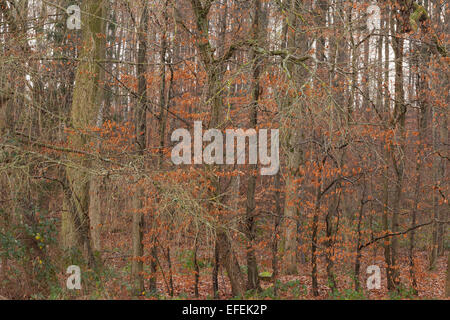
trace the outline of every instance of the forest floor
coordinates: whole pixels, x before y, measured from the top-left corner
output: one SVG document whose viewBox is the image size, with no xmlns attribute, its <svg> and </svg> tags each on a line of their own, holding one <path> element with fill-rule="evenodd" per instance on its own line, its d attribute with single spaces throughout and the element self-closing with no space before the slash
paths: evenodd
<svg viewBox="0 0 450 320">
<path fill-rule="evenodd" d="M 396 299 L 446 299 L 445 294 L 446 264 L 448 260 L 444 257 L 439 257 L 435 270 L 429 272 L 427 253 L 423 252 L 416 253 L 416 273 L 418 285 L 418 296 L 412 295 L 410 290 L 409 275 L 409 262 L 405 255 L 400 261 L 400 272 L 403 289 L 397 294 L 388 293 L 385 277 L 384 258 L 380 253 L 374 257 L 373 253 L 365 253 L 362 258 L 361 273 L 361 292 L 353 291 L 354 283 L 350 272 L 344 273 L 336 270 L 337 286 L 337 293 L 333 293 L 327 283 L 325 263 L 319 265 L 319 297 L 312 296 L 312 285 L 309 264 L 299 265 L 299 275 L 279 275 L 279 289 L 278 297 L 273 296 L 273 282 L 261 282 L 262 291 L 257 295 L 248 295 L 245 299 L 314 299 L 318 300 L 329 299 L 373 299 L 377 300 Z M 199 286 L 199 297 L 195 298 L 194 291 L 194 273 L 174 273 L 173 277 L 174 289 L 174 298 L 181 299 L 211 299 L 212 280 L 211 276 L 212 272 L 211 268 L 206 268 L 201 271 Z M 367 275 L 365 271 L 368 265 L 378 265 L 381 269 L 381 290 L 366 290 Z M 221 299 L 233 299 L 230 285 L 225 272 L 219 271 L 219 293 Z M 161 294 L 167 298 L 167 285 L 163 278 L 159 276 L 158 287 Z"/>
<path fill-rule="evenodd" d="M 354 266 L 354 258 L 347 259 L 347 263 L 338 262 L 335 266 L 335 271 L 337 283 L 337 292 L 333 293 L 328 284 L 325 259 L 321 258 L 318 263 L 319 287 L 319 296 L 315 297 L 312 293 L 311 268 L 311 263 L 298 264 L 299 275 L 283 275 L 282 271 L 278 279 L 278 298 L 274 295 L 272 282 L 261 281 L 262 293 L 245 295 L 244 299 L 313 299 L 317 300 L 330 299 L 374 299 L 378 300 L 395 299 L 445 299 L 445 285 L 447 265 L 446 254 L 438 258 L 435 270 L 428 270 L 429 262 L 428 251 L 418 248 L 415 252 L 415 270 L 418 286 L 418 295 L 412 295 L 409 266 L 408 253 L 406 248 L 401 249 L 399 253 L 399 266 L 402 288 L 399 293 L 393 294 L 387 290 L 386 272 L 382 247 L 374 246 L 362 251 L 360 274 L 360 285 L 362 289 L 358 292 L 354 290 L 353 270 Z M 157 284 L 158 291 L 157 295 L 145 293 L 142 299 L 212 299 L 212 266 L 210 260 L 211 252 L 199 252 L 200 274 L 198 288 L 200 296 L 196 297 L 194 293 L 195 281 L 195 275 L 192 257 L 192 248 L 185 248 L 181 245 L 171 248 L 171 268 L 169 268 L 164 251 L 160 250 L 158 263 Z M 110 233 L 104 244 L 110 253 L 103 256 L 108 267 L 116 272 L 116 279 L 108 282 L 105 288 L 108 293 L 107 298 L 131 299 L 129 278 L 130 262 L 129 255 L 125 254 L 131 247 L 131 240 L 120 237 L 120 233 Z M 365 272 L 370 265 L 376 265 L 380 267 L 381 273 L 381 290 L 368 290 L 366 284 L 367 279 L 370 275 Z M 219 293 L 220 299 L 233 299 L 231 288 L 226 272 L 220 267 L 219 274 Z M 259 272 L 271 272 L 271 255 L 267 256 L 265 249 L 257 255 L 259 268 Z M 172 273 L 173 291 L 173 298 L 169 294 L 170 273 Z M 144 286 L 148 287 L 149 271 L 148 263 L 144 270 L 148 272 Z M 239 261 L 245 261 L 245 256 L 239 256 Z M 284 265 L 281 260 L 280 269 Z"/>
</svg>

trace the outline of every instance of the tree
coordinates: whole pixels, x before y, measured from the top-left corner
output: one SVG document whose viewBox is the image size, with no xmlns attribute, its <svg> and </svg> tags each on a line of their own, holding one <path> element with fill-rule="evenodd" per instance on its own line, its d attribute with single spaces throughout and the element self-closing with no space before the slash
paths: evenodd
<svg viewBox="0 0 450 320">
<path fill-rule="evenodd" d="M 95 2 L 83 1 L 83 9 L 87 14 L 83 15 L 82 22 L 82 37 L 83 45 L 80 55 L 80 60 L 76 74 L 71 115 L 71 124 L 75 134 L 69 135 L 69 145 L 82 150 L 89 147 L 92 140 L 92 128 L 96 126 L 103 94 L 101 83 L 104 72 L 99 62 L 105 55 L 104 27 L 105 27 L 104 19 L 106 11 L 104 1 Z M 71 247 L 76 247 L 77 242 L 83 246 L 83 251 L 87 260 L 90 265 L 94 264 L 94 254 L 92 248 L 90 231 L 91 227 L 89 216 L 89 193 L 92 176 L 88 170 L 93 160 L 87 157 L 71 154 L 69 158 L 72 164 L 66 170 L 68 185 L 66 195 L 68 203 L 68 215 L 63 221 L 63 235 L 65 239 L 65 244 Z M 75 233 L 75 239 L 70 239 L 69 228 Z"/>
<path fill-rule="evenodd" d="M 137 65 L 138 89 L 138 99 L 135 115 L 136 145 L 139 154 L 142 158 L 147 147 L 147 82 L 146 78 L 147 70 L 147 46 L 148 20 L 148 10 L 147 1 L 142 6 L 142 11 L 139 22 Z M 144 218 L 145 202 L 145 190 L 138 182 L 134 197 L 134 207 L 132 227 L 133 258 L 132 265 L 132 276 L 135 282 L 135 293 L 140 294 L 144 291 L 143 260 L 144 251 L 143 244 L 143 238 L 145 222 Z M 155 283 L 150 290 L 155 290 Z"/>
<path fill-rule="evenodd" d="M 446 286 L 446 296 L 449 297 L 450 295 L 450 255 L 449 253 L 447 260 L 447 269 Z"/>
</svg>

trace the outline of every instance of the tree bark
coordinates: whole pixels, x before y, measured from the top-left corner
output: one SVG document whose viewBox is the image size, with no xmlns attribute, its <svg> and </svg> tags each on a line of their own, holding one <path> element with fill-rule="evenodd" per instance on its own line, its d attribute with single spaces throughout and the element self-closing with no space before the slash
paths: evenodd
<svg viewBox="0 0 450 320">
<path fill-rule="evenodd" d="M 301 148 L 298 144 L 300 135 L 299 128 L 294 126 L 292 129 L 287 129 L 286 134 L 282 134 L 282 144 L 287 153 L 286 162 L 285 192 L 284 215 L 285 220 L 284 233 L 284 270 L 286 274 L 294 275 L 298 273 L 297 266 L 297 250 L 299 233 L 297 227 L 299 219 L 298 196 L 298 187 L 296 181 L 299 176 L 299 169 L 300 165 L 303 161 L 303 153 Z M 288 20 L 290 24 L 286 23 L 284 26 L 284 44 L 289 52 L 296 49 L 296 40 L 298 21 L 295 12 L 298 12 L 299 6 L 299 1 L 289 0 L 286 5 L 289 9 Z M 287 110 L 291 109 L 292 100 L 286 92 L 286 97 L 282 103 L 281 112 L 283 121 L 288 121 L 289 115 Z M 297 76 L 296 69 L 296 65 L 288 62 L 287 69 L 289 76 Z M 300 114 L 300 110 L 295 110 L 293 117 Z"/>
<path fill-rule="evenodd" d="M 247 263 L 248 271 L 247 290 L 260 290 L 257 263 L 254 247 L 254 242 L 256 238 L 255 205 L 256 171 L 258 165 L 251 165 L 248 181 L 247 197 L 246 216 L 246 231 L 248 244 L 247 247 Z M 250 115 L 250 128 L 256 129 L 258 120 L 258 110 L 259 100 L 262 88 L 259 83 L 263 67 L 263 60 L 254 49 L 251 53 L 252 71 L 252 86 L 251 91 L 252 97 Z M 266 23 L 264 15 L 262 11 L 262 4 L 260 0 L 254 0 L 254 11 L 252 31 L 254 41 L 260 45 L 264 44 L 266 31 Z"/>
<path fill-rule="evenodd" d="M 383 180 L 383 188 L 382 195 L 383 211 L 382 220 L 383 230 L 385 234 L 390 234 L 389 215 L 389 166 L 391 155 L 392 143 L 388 134 L 390 128 L 389 124 L 391 116 L 390 106 L 389 85 L 390 70 L 389 61 L 390 49 L 389 51 L 390 41 L 389 42 L 390 24 L 389 22 L 390 18 L 389 13 L 384 22 L 386 35 L 385 40 L 385 63 L 384 84 L 385 88 L 384 97 L 384 107 L 383 114 L 384 118 L 385 140 L 383 147 L 384 173 Z M 387 283 L 388 290 L 393 289 L 391 258 L 391 243 L 390 238 L 387 238 L 383 241 L 384 255 L 386 265 Z"/>
<path fill-rule="evenodd" d="M 450 297 L 450 252 L 448 253 L 447 264 L 447 268 L 446 285 L 446 296 L 449 297 Z"/>
<path fill-rule="evenodd" d="M 137 56 L 138 98 L 135 114 L 136 145 L 139 154 L 143 158 L 147 145 L 147 82 L 146 77 L 147 69 L 146 65 L 147 59 L 147 42 L 146 38 L 148 31 L 148 9 L 146 1 L 142 9 L 140 24 L 138 30 L 138 54 Z M 132 236 L 132 254 L 133 254 L 131 271 L 134 289 L 136 295 L 141 294 L 145 290 L 143 274 L 143 257 L 144 253 L 143 242 L 144 228 L 145 222 L 144 218 L 145 202 L 145 192 L 144 187 L 140 186 L 140 179 L 138 178 L 137 185 L 133 199 Z"/>
<path fill-rule="evenodd" d="M 105 43 L 103 37 L 105 25 L 104 21 L 105 15 L 104 1 L 84 1 L 82 11 L 87 13 L 82 16 L 82 38 L 83 44 L 80 55 L 80 61 L 77 69 L 71 114 L 71 123 L 75 133 L 69 136 L 69 145 L 77 149 L 83 149 L 90 146 L 93 136 L 89 132 L 90 128 L 95 127 L 103 95 L 103 88 L 98 84 L 102 81 L 104 73 L 97 61 L 105 58 Z M 72 154 L 68 157 L 74 165 L 66 168 L 67 177 L 71 191 L 70 198 L 71 205 L 67 208 L 75 220 L 79 220 L 81 228 L 76 229 L 84 247 L 84 254 L 90 266 L 95 262 L 90 238 L 89 199 L 90 182 L 91 176 L 87 169 L 91 167 L 92 161 L 85 156 L 81 157 Z M 64 223 L 71 223 L 72 219 L 63 220 L 63 231 L 71 228 L 64 228 Z M 69 245 L 74 244 L 65 242 Z"/>
</svg>

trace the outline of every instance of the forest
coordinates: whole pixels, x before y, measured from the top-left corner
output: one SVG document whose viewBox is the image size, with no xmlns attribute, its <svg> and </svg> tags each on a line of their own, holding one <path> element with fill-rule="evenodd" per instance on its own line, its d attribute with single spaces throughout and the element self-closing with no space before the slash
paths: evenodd
<svg viewBox="0 0 450 320">
<path fill-rule="evenodd" d="M 449 56 L 450 6 L 448 0 L 79 0 L 0 0 L 0 300 L 212 300 L 217 299 L 350 300 L 450 299 L 449 185 L 450 181 L 449 98 Z"/>
</svg>

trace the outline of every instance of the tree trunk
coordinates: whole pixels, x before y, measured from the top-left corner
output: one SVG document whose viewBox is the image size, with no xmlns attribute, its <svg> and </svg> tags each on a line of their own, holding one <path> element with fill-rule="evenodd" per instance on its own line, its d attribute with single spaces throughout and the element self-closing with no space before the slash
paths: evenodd
<svg viewBox="0 0 450 320">
<path fill-rule="evenodd" d="M 80 54 L 80 60 L 77 70 L 71 114 L 72 125 L 75 133 L 69 136 L 69 143 L 73 148 L 82 150 L 90 146 L 92 135 L 87 131 L 96 125 L 99 109 L 103 95 L 103 90 L 98 84 L 102 81 L 104 73 L 96 61 L 104 59 L 105 53 L 105 41 L 100 35 L 105 33 L 104 28 L 105 10 L 103 1 L 84 1 L 82 11 L 87 13 L 82 16 L 82 38 L 83 44 Z M 87 169 L 91 167 L 92 161 L 85 156 L 72 155 L 68 156 L 74 165 L 66 168 L 67 177 L 71 191 L 69 211 L 75 220 L 79 220 L 80 226 L 76 231 L 83 243 L 85 257 L 91 266 L 94 262 L 94 258 L 90 240 L 89 195 L 91 176 Z M 71 223 L 72 219 L 65 219 L 63 223 L 63 231 L 72 229 L 64 227 L 64 223 Z"/>
<path fill-rule="evenodd" d="M 446 297 L 450 297 L 450 252 L 448 253 L 447 264 L 447 268 L 446 285 Z"/>
<path fill-rule="evenodd" d="M 218 248 L 220 255 L 220 259 L 221 263 L 225 268 L 227 272 L 231 285 L 232 289 L 232 293 L 234 297 L 243 297 L 245 292 L 244 279 L 237 259 L 231 244 L 230 236 L 228 235 L 226 230 L 220 227 L 217 234 L 218 240 Z"/>
<path fill-rule="evenodd" d="M 260 290 L 257 263 L 254 247 L 254 242 L 256 238 L 255 207 L 256 170 L 258 165 L 251 165 L 249 169 L 250 173 L 248 180 L 246 216 L 246 232 L 248 244 L 247 247 L 247 263 L 248 271 L 247 290 Z M 256 129 L 257 126 L 258 108 L 261 89 L 259 82 L 263 67 L 262 60 L 253 49 L 251 53 L 252 71 L 252 86 L 251 91 L 252 97 L 250 115 L 250 128 Z M 264 15 L 262 11 L 262 4 L 260 0 L 254 0 L 254 11 L 252 31 L 254 40 L 258 43 L 263 44 L 265 40 L 266 27 Z"/>
<path fill-rule="evenodd" d="M 222 83 L 223 75 L 226 70 L 224 67 L 228 57 L 226 52 L 216 60 L 209 37 L 209 20 L 208 16 L 213 1 L 208 1 L 204 4 L 199 0 L 190 0 L 191 6 L 194 12 L 195 20 L 199 34 L 196 39 L 196 44 L 199 51 L 199 55 L 205 69 L 207 78 L 206 91 L 206 99 L 210 107 L 211 118 L 208 127 L 217 129 L 221 124 L 223 110 L 222 91 Z M 221 264 L 225 267 L 231 284 L 233 296 L 243 296 L 245 292 L 245 288 L 243 276 L 233 249 L 231 237 L 224 226 L 225 224 L 224 217 L 219 215 L 216 231 L 218 256 Z M 217 210 L 222 210 L 223 195 L 225 190 L 221 190 L 221 179 L 213 173 L 218 165 L 214 165 L 208 168 L 208 178 L 212 187 L 212 199 L 216 199 L 211 203 L 211 207 Z"/>
<path fill-rule="evenodd" d="M 360 286 L 360 277 L 361 255 L 361 250 L 360 248 L 362 237 L 361 227 L 364 215 L 364 210 L 366 191 L 366 180 L 364 176 L 363 178 L 363 189 L 361 198 L 358 218 L 357 233 L 356 256 L 354 273 L 355 271 L 354 280 L 355 290 L 358 291 L 361 289 Z"/>
<path fill-rule="evenodd" d="M 385 38 L 385 48 L 384 84 L 385 88 L 384 97 L 384 108 L 383 112 L 385 125 L 384 127 L 386 136 L 385 139 L 385 143 L 383 146 L 384 174 L 383 179 L 383 188 L 382 195 L 383 211 L 382 220 L 383 230 L 385 234 L 390 233 L 389 218 L 389 165 L 391 156 L 390 155 L 392 147 L 391 138 L 387 136 L 389 128 L 390 114 L 391 113 L 390 109 L 389 82 L 390 73 L 389 58 L 390 52 L 389 47 L 390 43 L 388 35 Z M 391 254 L 391 246 L 390 237 L 383 240 L 384 256 L 386 265 L 387 283 L 388 290 L 393 289 L 392 277 Z M 389 20 L 389 14 L 384 21 L 385 31 L 387 35 L 390 32 L 389 27 L 390 27 Z"/>
<path fill-rule="evenodd" d="M 395 125 L 398 129 L 398 154 L 397 159 L 394 158 L 394 154 L 392 152 L 394 166 L 396 174 L 396 179 L 393 203 L 392 229 L 393 233 L 399 232 L 399 223 L 403 185 L 404 165 L 403 153 L 406 134 L 405 128 L 406 110 L 406 106 L 404 102 L 403 71 L 403 39 L 399 37 L 400 38 L 394 39 L 395 65 L 396 76 L 395 74 L 395 96 L 394 117 Z M 397 267 L 397 263 L 399 248 L 399 242 L 398 237 L 393 237 L 392 241 L 391 254 L 393 273 L 393 281 L 397 289 L 400 283 L 399 273 Z"/>
<path fill-rule="evenodd" d="M 276 208 L 274 222 L 274 231 L 272 243 L 272 277 L 274 289 L 274 294 L 277 298 L 278 294 L 278 289 L 277 280 L 279 272 L 278 261 L 278 241 L 280 230 L 280 225 L 282 218 L 283 210 L 282 212 L 281 195 L 281 174 L 279 171 L 275 177 L 275 204 Z"/>
<path fill-rule="evenodd" d="M 447 168 L 449 160 L 449 148 L 448 121 L 449 113 L 449 109 L 447 105 L 447 108 L 442 110 L 440 118 L 442 122 L 440 125 L 439 133 L 440 137 L 440 152 L 441 154 L 439 162 L 439 166 L 438 175 L 440 183 L 439 188 L 441 194 L 448 195 L 448 182 L 449 180 L 445 178 L 448 177 L 448 170 Z M 445 245 L 446 233 L 447 229 L 444 222 L 448 220 L 449 213 L 448 215 L 449 209 L 448 204 L 444 203 L 440 205 L 439 212 L 439 216 L 437 242 L 437 256 L 443 256 L 445 252 Z"/>
<path fill-rule="evenodd" d="M 320 203 L 322 195 L 322 174 L 323 168 L 321 163 L 319 166 L 319 171 L 317 175 L 317 180 L 316 195 L 314 212 L 312 224 L 311 254 L 311 261 L 312 271 L 311 275 L 313 296 L 319 296 L 318 269 L 318 256 L 317 251 L 318 247 L 319 220 L 320 210 Z"/>
<path fill-rule="evenodd" d="M 284 269 L 286 274 L 294 275 L 298 273 L 297 266 L 297 262 L 298 230 L 297 226 L 299 217 L 298 202 L 298 194 L 297 185 L 294 181 L 299 178 L 298 170 L 300 165 L 303 161 L 302 147 L 298 146 L 299 135 L 299 128 L 294 125 L 294 129 L 287 129 L 289 132 L 281 135 L 285 137 L 282 141 L 283 147 L 287 152 L 286 165 L 285 189 L 284 218 L 285 216 L 284 237 Z M 286 22 L 284 26 L 284 44 L 288 50 L 295 50 L 296 46 L 296 37 L 298 21 L 294 13 L 298 10 L 299 2 L 291 0 L 289 0 L 286 5 L 290 10 L 288 17 L 289 24 Z M 282 103 L 281 110 L 283 121 L 289 121 L 287 111 L 292 104 L 292 100 L 288 94 Z M 296 65 L 289 62 L 287 68 L 290 76 L 296 75 Z M 297 109 L 295 115 L 301 113 Z"/>
<path fill-rule="evenodd" d="M 416 84 L 415 88 L 417 93 L 419 108 L 417 116 L 418 144 L 419 151 L 416 161 L 416 167 L 415 171 L 416 175 L 416 183 L 414 193 L 414 199 L 412 216 L 411 221 L 411 228 L 415 226 L 417 221 L 417 214 L 419 211 L 419 204 L 421 199 L 422 167 L 424 159 L 423 151 L 426 147 L 425 137 L 428 123 L 429 108 L 428 93 L 428 80 L 423 76 L 426 72 L 428 57 L 429 57 L 428 50 L 422 45 L 412 47 L 420 50 L 419 61 L 415 63 L 419 73 L 416 78 Z M 418 292 L 417 279 L 415 269 L 414 253 L 415 245 L 415 239 L 416 231 L 412 230 L 409 235 L 409 263 L 411 282 L 412 287 L 416 295 Z M 421 56 L 426 61 L 422 61 Z"/>
<path fill-rule="evenodd" d="M 147 145 L 147 121 L 146 117 L 147 111 L 147 84 L 146 77 L 147 69 L 146 65 L 147 59 L 147 42 L 146 38 L 148 31 L 148 12 L 147 3 L 145 3 L 143 8 L 139 27 L 138 42 L 137 68 L 138 86 L 138 93 L 139 99 L 135 113 L 136 147 L 137 145 L 138 153 L 143 158 Z M 139 178 L 133 199 L 132 240 L 132 251 L 133 256 L 131 272 L 135 294 L 140 294 L 145 290 L 144 286 L 143 269 L 143 260 L 144 250 L 142 240 L 143 242 L 144 227 L 145 223 L 143 210 L 145 210 L 145 191 L 143 187 L 139 185 Z"/>
</svg>

